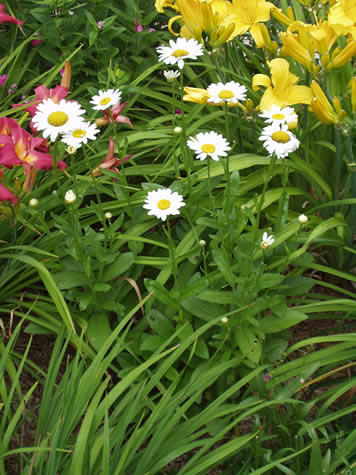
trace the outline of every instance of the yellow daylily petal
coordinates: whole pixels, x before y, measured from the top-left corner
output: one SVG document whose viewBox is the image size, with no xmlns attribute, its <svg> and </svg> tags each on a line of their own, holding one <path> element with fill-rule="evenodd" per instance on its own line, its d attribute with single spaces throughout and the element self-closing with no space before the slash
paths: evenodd
<svg viewBox="0 0 356 475">
<path fill-rule="evenodd" d="M 253 38 L 258 48 L 261 48 L 265 46 L 265 43 L 259 23 L 257 23 L 252 26 L 251 27 L 249 31 Z"/>
<path fill-rule="evenodd" d="M 255 91 L 259 90 L 259 86 L 263 86 L 268 88 L 271 87 L 271 78 L 264 74 L 257 74 L 253 76 L 252 83 L 252 87 L 254 91 Z"/>
<path fill-rule="evenodd" d="M 198 88 L 189 87 L 185 87 L 184 90 L 187 93 L 183 96 L 183 100 L 186 101 L 202 104 L 206 104 L 209 97 L 209 94 L 207 90 Z"/>
<path fill-rule="evenodd" d="M 182 18 L 182 16 L 180 15 L 178 15 L 171 18 L 170 19 L 168 23 L 168 29 L 173 35 L 178 36 L 179 34 L 180 33 L 176 33 L 172 28 L 173 23 L 178 20 Z"/>
</svg>

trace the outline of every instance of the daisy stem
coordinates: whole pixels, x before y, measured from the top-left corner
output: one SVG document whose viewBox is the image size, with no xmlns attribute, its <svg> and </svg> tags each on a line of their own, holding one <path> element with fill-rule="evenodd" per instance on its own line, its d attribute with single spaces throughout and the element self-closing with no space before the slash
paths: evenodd
<svg viewBox="0 0 356 475">
<path fill-rule="evenodd" d="M 168 217 L 167 218 L 167 231 L 163 228 L 167 236 L 168 240 L 169 251 L 171 263 L 173 278 L 174 276 L 175 287 L 177 287 L 177 280 L 178 268 L 176 259 L 176 255 L 174 243 L 172 238 L 171 229 L 171 223 Z"/>
<path fill-rule="evenodd" d="M 208 181 L 208 192 L 210 200 L 212 204 L 214 217 L 216 217 L 215 200 L 214 196 L 212 192 L 211 183 L 211 178 L 210 161 L 210 157 L 207 157 L 207 163 Z"/>
<path fill-rule="evenodd" d="M 229 214 L 230 206 L 230 181 L 229 158 L 229 154 L 227 154 L 225 162 L 225 169 L 227 184 L 227 199 L 226 208 L 227 209 Z M 228 107 L 227 102 L 225 102 L 224 107 L 225 116 L 226 138 L 229 144 L 230 144 L 230 129 L 229 124 Z"/>
<path fill-rule="evenodd" d="M 257 204 L 256 214 L 256 218 L 253 235 L 253 245 L 251 250 L 253 251 L 255 247 L 257 238 L 257 233 L 259 229 L 261 213 L 265 199 L 265 196 L 269 182 L 271 178 L 273 169 L 277 158 L 275 154 L 273 154 L 270 161 L 267 171 L 264 178 L 264 183 L 261 195 L 259 200 Z"/>
<path fill-rule="evenodd" d="M 183 97 L 184 93 L 183 71 L 182 69 L 180 76 L 180 86 L 179 93 L 180 91 L 181 108 L 180 121 L 182 129 L 182 133 L 180 136 L 180 143 L 184 166 L 187 174 L 189 193 L 192 189 L 191 178 L 191 171 L 193 167 L 193 161 L 191 153 L 187 153 L 187 148 L 186 144 L 187 140 L 185 129 L 185 122 Z"/>
<path fill-rule="evenodd" d="M 72 153 L 71 156 L 71 168 L 73 180 L 74 187 L 76 196 L 78 196 L 79 192 L 78 191 L 78 184 L 75 169 L 75 163 L 74 158 Z"/>
</svg>

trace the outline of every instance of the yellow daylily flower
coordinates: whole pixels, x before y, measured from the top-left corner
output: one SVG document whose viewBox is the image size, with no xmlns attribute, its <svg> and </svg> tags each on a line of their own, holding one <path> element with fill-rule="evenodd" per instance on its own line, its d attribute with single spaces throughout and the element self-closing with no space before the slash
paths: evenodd
<svg viewBox="0 0 356 475">
<path fill-rule="evenodd" d="M 320 22 L 318 20 L 317 25 L 305 25 L 306 30 L 311 37 L 313 38 L 314 42 L 315 49 L 322 55 L 330 53 L 332 46 L 336 43 L 337 36 L 334 30 L 330 25 L 328 21 L 324 21 Z"/>
<path fill-rule="evenodd" d="M 264 41 L 260 26 L 260 22 L 267 22 L 270 18 L 270 11 L 275 6 L 271 3 L 264 0 L 233 0 L 231 5 L 228 1 L 229 9 L 229 22 L 233 22 L 235 26 L 234 32 L 232 36 L 241 35 L 249 31 L 251 34 L 258 48 L 264 47 Z"/>
<path fill-rule="evenodd" d="M 226 19 L 228 2 L 224 0 L 212 0 L 203 2 L 199 0 L 176 0 L 174 6 L 180 14 L 170 19 L 168 26 L 169 30 L 173 33 L 172 26 L 177 20 L 181 21 L 183 25 L 180 31 L 180 36 L 187 38 L 193 38 L 200 42 L 203 42 L 202 33 L 206 32 L 210 38 L 210 42 L 213 47 L 217 46 L 230 39 L 233 28 L 228 21 L 224 26 L 223 23 Z"/>
<path fill-rule="evenodd" d="M 355 0 L 339 0 L 329 9 L 328 21 L 338 36 L 346 35 L 351 34 L 354 40 L 356 40 L 356 4 Z"/>
<path fill-rule="evenodd" d="M 293 21 L 286 15 L 281 11 L 283 10 L 274 7 L 274 8 L 271 9 L 271 13 L 274 18 L 278 21 L 284 25 L 289 26 Z"/>
<path fill-rule="evenodd" d="M 289 64 L 287 60 L 280 58 L 276 58 L 268 63 L 271 73 L 271 79 L 269 76 L 262 74 L 258 74 L 253 77 L 252 86 L 254 90 L 258 90 L 260 85 L 266 87 L 266 91 L 264 93 L 260 102 L 260 110 L 269 110 L 274 104 L 283 107 L 301 103 L 308 104 L 312 101 L 313 93 L 309 87 L 300 85 L 295 85 L 299 79 L 296 75 L 292 74 L 289 70 Z"/>
<path fill-rule="evenodd" d="M 316 116 L 321 122 L 328 124 L 336 124 L 340 122 L 338 115 L 328 100 L 325 94 L 319 85 L 316 81 L 312 81 L 311 86 L 312 91 L 314 96 L 312 100 L 310 105 L 310 109 Z"/>
<path fill-rule="evenodd" d="M 308 49 L 304 48 L 297 39 L 297 38 L 294 34 L 281 32 L 280 37 L 283 47 L 282 51 L 283 55 L 290 56 L 297 61 L 297 62 L 306 66 L 309 71 L 312 71 L 314 66 L 313 59 Z"/>
</svg>

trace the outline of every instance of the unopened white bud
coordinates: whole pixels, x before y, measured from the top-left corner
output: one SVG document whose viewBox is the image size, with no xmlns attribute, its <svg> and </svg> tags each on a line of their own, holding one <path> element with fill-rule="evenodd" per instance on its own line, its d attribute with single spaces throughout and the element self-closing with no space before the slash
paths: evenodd
<svg viewBox="0 0 356 475">
<path fill-rule="evenodd" d="M 228 322 L 228 318 L 226 317 L 222 317 L 221 320 L 222 323 L 226 324 Z"/>
<path fill-rule="evenodd" d="M 105 218 L 109 220 L 112 218 L 112 213 L 108 212 L 105 213 Z"/>
<path fill-rule="evenodd" d="M 39 202 L 36 198 L 32 198 L 29 202 L 29 206 L 34 207 L 38 206 Z"/>
<path fill-rule="evenodd" d="M 205 247 L 206 245 L 206 241 L 205 240 L 201 240 L 200 239 L 199 244 L 201 247 Z"/>
<path fill-rule="evenodd" d="M 67 204 L 69 204 L 74 203 L 76 199 L 76 195 L 75 194 L 72 190 L 68 190 L 65 194 L 64 199 Z"/>
<path fill-rule="evenodd" d="M 300 216 L 299 214 L 298 220 L 300 224 L 306 224 L 309 220 L 309 219 L 306 215 L 302 214 Z"/>
<path fill-rule="evenodd" d="M 163 73 L 165 77 L 168 82 L 175 82 L 180 75 L 180 73 L 179 71 L 169 70 L 168 71 L 164 71 Z"/>
<path fill-rule="evenodd" d="M 173 129 L 173 130 L 175 134 L 181 134 L 183 130 L 181 127 L 178 126 Z"/>
</svg>

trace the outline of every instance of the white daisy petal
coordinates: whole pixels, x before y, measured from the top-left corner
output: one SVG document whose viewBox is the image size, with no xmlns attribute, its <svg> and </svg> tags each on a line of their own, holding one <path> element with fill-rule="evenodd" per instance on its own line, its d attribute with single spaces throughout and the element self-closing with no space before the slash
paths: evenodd
<svg viewBox="0 0 356 475">
<path fill-rule="evenodd" d="M 87 144 L 88 140 L 96 140 L 96 134 L 100 131 L 95 124 L 90 124 L 87 122 L 80 123 L 74 128 L 63 134 L 61 141 L 66 144 L 75 148 L 79 148 L 83 143 Z"/>
<path fill-rule="evenodd" d="M 263 129 L 259 138 L 259 140 L 264 141 L 263 145 L 270 155 L 275 154 L 277 158 L 281 158 L 285 157 L 289 155 L 289 153 L 293 152 L 299 147 L 300 143 L 293 133 L 288 130 L 288 125 L 286 124 L 281 127 L 278 125 L 274 125 L 268 126 Z"/>
<path fill-rule="evenodd" d="M 222 135 L 212 131 L 205 133 L 198 133 L 195 138 L 191 136 L 187 143 L 188 147 L 193 150 L 196 154 L 196 158 L 203 160 L 210 156 L 214 161 L 218 161 L 219 157 L 223 157 L 227 156 L 227 151 L 231 149 L 228 142 Z"/>
<path fill-rule="evenodd" d="M 117 89 L 118 90 L 111 89 L 109 89 L 105 91 L 99 91 L 98 95 L 93 96 L 91 101 L 89 102 L 93 105 L 94 103 L 93 110 L 104 110 L 116 104 L 120 101 L 121 95 L 122 93 Z"/>
<path fill-rule="evenodd" d="M 276 105 L 272 105 L 270 110 L 264 110 L 260 117 L 264 118 L 266 123 L 270 123 L 271 124 L 280 126 L 286 124 L 298 124 L 298 117 L 295 112 L 294 108 L 289 107 L 281 108 Z"/>
<path fill-rule="evenodd" d="M 218 104 L 225 102 L 229 102 L 235 104 L 240 101 L 246 100 L 247 88 L 237 82 L 231 81 L 224 84 L 221 81 L 216 84 L 211 84 L 207 89 L 210 97 L 206 101 L 211 102 Z"/>
<path fill-rule="evenodd" d="M 185 205 L 182 196 L 176 192 L 173 192 L 169 189 L 161 189 L 157 190 L 151 191 L 147 194 L 143 207 L 148 210 L 148 215 L 153 215 L 165 222 L 167 216 L 172 215 L 177 215 L 180 213 L 178 209 Z"/>
<path fill-rule="evenodd" d="M 63 99 L 58 103 L 56 103 L 50 98 L 49 98 L 42 101 L 37 107 L 36 113 L 32 120 L 34 126 L 38 131 L 42 131 L 42 134 L 46 139 L 48 136 L 51 141 L 55 141 L 58 135 L 66 132 L 76 127 L 79 122 L 80 124 L 83 120 L 80 116 L 85 113 L 85 112 L 76 101 L 67 101 Z"/>
<path fill-rule="evenodd" d="M 169 65 L 177 64 L 179 69 L 184 68 L 184 59 L 191 59 L 195 60 L 199 56 L 204 54 L 203 50 L 203 46 L 194 39 L 178 38 L 175 43 L 173 40 L 168 41 L 170 46 L 161 45 L 155 49 L 159 55 L 159 61 Z"/>
</svg>

